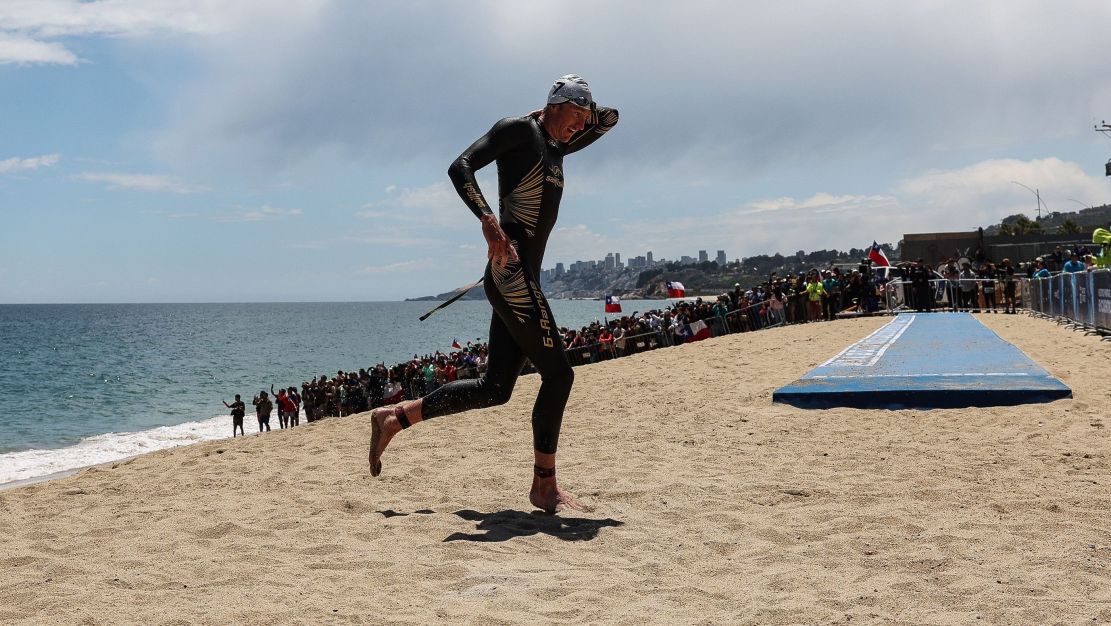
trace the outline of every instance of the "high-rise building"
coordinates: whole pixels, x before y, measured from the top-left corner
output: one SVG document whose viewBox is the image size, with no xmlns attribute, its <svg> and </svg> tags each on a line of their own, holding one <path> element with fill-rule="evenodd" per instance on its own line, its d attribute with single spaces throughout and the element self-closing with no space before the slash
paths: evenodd
<svg viewBox="0 0 1111 626">
<path fill-rule="evenodd" d="M 564 264 L 560 262 L 556 264 L 555 269 L 555 276 L 560 277 L 565 273 L 565 269 Z"/>
<path fill-rule="evenodd" d="M 680 265 L 693 265 L 696 261 L 694 258 L 687 255 L 682 255 L 679 261 Z"/>
<path fill-rule="evenodd" d="M 605 269 L 615 269 L 615 258 L 613 252 L 607 254 L 604 260 L 604 265 Z"/>
<path fill-rule="evenodd" d="M 724 267 L 727 263 L 727 259 L 726 254 L 724 250 L 717 250 L 716 261 L 719 267 Z"/>
<path fill-rule="evenodd" d="M 647 266 L 651 267 L 654 263 L 653 256 L 653 252 L 651 251 L 647 251 L 646 256 L 646 260 Z"/>
<path fill-rule="evenodd" d="M 621 266 L 621 257 L 620 253 L 614 253 L 615 263 L 616 266 L 620 268 Z"/>
<path fill-rule="evenodd" d="M 706 250 L 698 250 L 698 259 L 699 263 L 704 263 L 708 261 L 708 254 Z"/>
</svg>

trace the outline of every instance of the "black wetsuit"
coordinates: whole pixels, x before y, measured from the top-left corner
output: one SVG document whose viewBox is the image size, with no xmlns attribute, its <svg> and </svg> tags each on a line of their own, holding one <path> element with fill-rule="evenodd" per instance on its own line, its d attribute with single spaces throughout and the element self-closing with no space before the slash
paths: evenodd
<svg viewBox="0 0 1111 626">
<path fill-rule="evenodd" d="M 591 144 L 618 123 L 618 111 L 597 106 L 583 128 L 564 145 L 550 137 L 537 119 L 528 116 L 502 119 L 453 162 L 448 173 L 459 195 L 477 217 L 493 213 L 476 183 L 475 172 L 496 160 L 498 170 L 501 226 L 516 249 L 520 260 L 501 268 L 488 264 L 484 277 L 484 289 L 494 310 L 489 335 L 489 357 L 487 371 L 482 379 L 456 381 L 441 387 L 423 399 L 422 419 L 506 403 L 527 358 L 541 374 L 541 385 L 532 415 L 535 450 L 548 454 L 556 451 L 562 417 L 574 376 L 549 306 L 537 281 L 547 240 L 555 224 L 563 188 L 562 158 Z"/>
</svg>

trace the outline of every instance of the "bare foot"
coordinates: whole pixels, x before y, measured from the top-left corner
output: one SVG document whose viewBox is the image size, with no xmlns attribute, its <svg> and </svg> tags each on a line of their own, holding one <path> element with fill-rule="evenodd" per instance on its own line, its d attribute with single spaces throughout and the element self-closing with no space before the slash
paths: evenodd
<svg viewBox="0 0 1111 626">
<path fill-rule="evenodd" d="M 534 483 L 529 496 L 530 503 L 550 514 L 571 510 L 583 512 L 590 510 L 572 495 L 556 486 L 554 478 L 550 479 L 534 479 Z"/>
<path fill-rule="evenodd" d="M 382 468 L 381 457 L 390 441 L 402 428 L 395 415 L 395 408 L 391 406 L 375 408 L 371 413 L 372 425 L 372 435 L 369 450 L 369 463 L 372 476 L 377 477 L 381 472 Z"/>
</svg>

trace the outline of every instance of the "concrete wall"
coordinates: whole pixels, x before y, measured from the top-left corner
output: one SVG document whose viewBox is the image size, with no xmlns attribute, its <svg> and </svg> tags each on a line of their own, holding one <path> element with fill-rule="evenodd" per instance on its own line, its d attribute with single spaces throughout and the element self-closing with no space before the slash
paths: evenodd
<svg viewBox="0 0 1111 626">
<path fill-rule="evenodd" d="M 1047 234 L 1008 236 L 983 236 L 977 231 L 962 232 L 905 234 L 903 239 L 902 258 L 909 261 L 921 258 L 933 267 L 949 258 L 964 255 L 974 258 L 977 250 L 982 248 L 985 255 L 989 260 L 998 263 L 1004 258 L 1010 258 L 1015 264 L 1031 260 L 1036 257 L 1050 254 L 1059 245 L 1063 249 L 1074 249 L 1086 245 L 1093 250 L 1098 247 L 1092 245 L 1090 232 L 1071 234 Z"/>
</svg>

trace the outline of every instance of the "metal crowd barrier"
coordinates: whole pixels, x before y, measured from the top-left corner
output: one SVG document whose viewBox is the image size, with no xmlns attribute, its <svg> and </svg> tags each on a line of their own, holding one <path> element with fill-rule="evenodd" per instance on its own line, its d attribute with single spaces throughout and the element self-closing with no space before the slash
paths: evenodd
<svg viewBox="0 0 1111 626">
<path fill-rule="evenodd" d="M 1001 279 L 959 279 L 955 281 L 947 279 L 930 279 L 933 300 L 932 308 L 936 310 L 967 311 L 983 310 L 993 308 L 983 288 L 983 283 L 991 283 L 993 287 L 995 309 L 1005 308 L 1005 281 Z M 910 281 L 897 279 L 887 282 L 883 287 L 887 310 L 894 311 L 901 307 L 914 308 L 907 300 L 907 292 L 915 288 Z M 1022 279 L 1015 277 L 1015 297 L 1016 307 L 1022 307 L 1024 302 L 1029 302 L 1029 295 L 1023 290 Z M 965 290 L 960 287 L 973 284 L 972 290 Z M 967 302 L 970 297 L 972 302 Z"/>
<path fill-rule="evenodd" d="M 1022 291 L 1028 295 L 1028 309 L 1035 314 L 1056 320 L 1084 330 L 1111 336 L 1111 270 L 1095 270 L 1075 273 L 1062 273 L 1046 278 L 1026 279 Z"/>
</svg>

